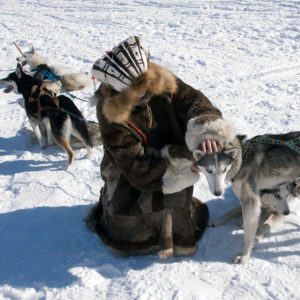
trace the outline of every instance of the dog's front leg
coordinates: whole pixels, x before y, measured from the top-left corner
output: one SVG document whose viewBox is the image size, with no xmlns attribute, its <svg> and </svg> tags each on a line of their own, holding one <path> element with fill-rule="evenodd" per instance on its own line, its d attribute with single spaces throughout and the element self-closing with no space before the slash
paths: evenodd
<svg viewBox="0 0 300 300">
<path fill-rule="evenodd" d="M 39 122 L 35 119 L 31 117 L 29 117 L 29 121 L 34 133 L 37 138 L 41 148 L 46 148 L 46 144 L 44 138 L 42 137 L 38 123 Z"/>
<path fill-rule="evenodd" d="M 258 226 L 260 214 L 260 201 L 259 196 L 252 191 L 251 191 L 250 186 L 241 190 L 242 195 L 240 195 L 240 199 L 242 207 L 243 216 L 244 234 L 244 242 L 242 254 L 241 256 L 237 256 L 233 259 L 233 263 L 237 264 L 241 264 L 246 263 L 249 259 L 253 248 L 255 244 L 255 238 Z"/>
</svg>

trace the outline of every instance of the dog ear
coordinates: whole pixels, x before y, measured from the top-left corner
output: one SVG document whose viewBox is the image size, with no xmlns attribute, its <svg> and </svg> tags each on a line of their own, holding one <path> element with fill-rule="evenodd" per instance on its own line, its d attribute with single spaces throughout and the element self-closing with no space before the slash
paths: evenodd
<svg viewBox="0 0 300 300">
<path fill-rule="evenodd" d="M 225 154 L 231 157 L 232 158 L 236 157 L 238 150 L 237 148 L 230 148 L 232 149 L 228 149 L 224 150 L 224 154 Z"/>
<path fill-rule="evenodd" d="M 198 149 L 195 149 L 193 152 L 193 156 L 194 158 L 197 162 L 200 161 L 205 154 L 207 152 L 202 151 Z"/>
</svg>

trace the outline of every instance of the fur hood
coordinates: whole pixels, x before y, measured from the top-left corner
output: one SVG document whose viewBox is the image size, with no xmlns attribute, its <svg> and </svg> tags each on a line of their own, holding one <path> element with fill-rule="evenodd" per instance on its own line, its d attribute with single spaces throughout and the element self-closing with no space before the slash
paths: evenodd
<svg viewBox="0 0 300 300">
<path fill-rule="evenodd" d="M 105 116 L 110 122 L 121 123 L 128 119 L 134 107 L 140 103 L 142 96 L 149 97 L 166 93 L 175 93 L 177 89 L 177 80 L 175 75 L 167 69 L 150 62 L 148 70 L 134 80 L 132 84 L 126 89 L 119 93 L 110 86 L 108 85 L 102 84 L 102 91 L 105 101 L 103 107 L 103 112 Z"/>
</svg>

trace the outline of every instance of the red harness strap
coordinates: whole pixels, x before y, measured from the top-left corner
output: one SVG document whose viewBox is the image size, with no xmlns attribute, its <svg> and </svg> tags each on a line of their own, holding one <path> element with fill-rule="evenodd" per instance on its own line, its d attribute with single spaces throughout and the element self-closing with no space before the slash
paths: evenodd
<svg viewBox="0 0 300 300">
<path fill-rule="evenodd" d="M 127 120 L 125 120 L 125 124 L 126 123 L 136 131 L 142 138 L 146 146 L 148 146 L 148 141 L 146 135 L 138 128 L 131 122 Z M 171 101 L 173 104 L 174 98 L 174 94 L 172 93 L 170 95 Z"/>
<path fill-rule="evenodd" d="M 138 128 L 132 123 L 130 121 L 126 120 L 124 121 L 137 132 L 142 138 L 146 146 L 148 146 L 148 143 L 146 135 Z"/>
<path fill-rule="evenodd" d="M 171 101 L 173 104 L 174 100 L 174 96 L 173 91 L 170 95 Z"/>
</svg>

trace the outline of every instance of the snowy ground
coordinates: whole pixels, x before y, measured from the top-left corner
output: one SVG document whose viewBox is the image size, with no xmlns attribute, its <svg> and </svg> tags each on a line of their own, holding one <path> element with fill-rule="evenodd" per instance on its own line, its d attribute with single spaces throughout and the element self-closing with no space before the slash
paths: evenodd
<svg viewBox="0 0 300 300">
<path fill-rule="evenodd" d="M 300 200 L 291 203 L 292 214 L 257 246 L 250 261 L 245 265 L 231 265 L 231 259 L 241 251 L 243 232 L 235 223 L 208 229 L 200 242 L 198 252 L 190 258 L 173 258 L 163 262 L 155 255 L 125 259 L 114 257 L 95 234 L 89 232 L 82 220 L 88 208 L 97 201 L 102 182 L 99 173 L 101 153 L 96 151 L 92 160 L 83 159 L 86 150 L 76 150 L 74 162 L 68 172 L 58 169 L 67 157 L 58 147 L 50 147 L 41 151 L 38 145 L 32 145 L 22 128 L 30 128 L 24 112 L 17 103 L 21 95 L 1 93 L 0 129 L 0 299 L 300 299 Z M 188 83 L 203 91 L 240 132 L 251 136 L 268 132 L 281 133 L 300 129 L 300 2 L 291 0 L 211 1 L 183 0 L 140 1 L 126 0 L 117 1 L 75 0 L 31 1 L 1 0 L 0 5 L 0 79 L 15 68 L 18 52 L 12 43 L 16 40 L 23 51 L 33 45 L 51 63 L 62 63 L 79 70 L 90 70 L 93 62 L 113 46 L 133 34 L 142 35 L 148 42 L 152 60 L 167 67 Z M 238 203 L 229 185 L 223 198 L 216 198 L 209 193 L 205 182 L 202 178 L 196 185 L 195 195 L 207 203 L 213 218 L 220 215 Z M 95 111 L 85 103 L 75 100 L 87 119 L 96 120 Z M 93 88 L 74 93 L 79 97 L 86 98 L 94 93 Z"/>
</svg>

